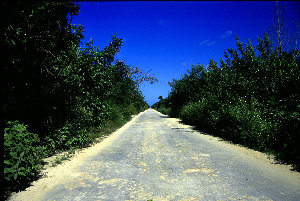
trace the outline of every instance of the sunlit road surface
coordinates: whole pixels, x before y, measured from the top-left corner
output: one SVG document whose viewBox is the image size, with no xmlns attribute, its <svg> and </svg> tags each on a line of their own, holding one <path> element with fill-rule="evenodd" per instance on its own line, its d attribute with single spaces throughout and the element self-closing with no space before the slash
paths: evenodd
<svg viewBox="0 0 300 201">
<path fill-rule="evenodd" d="M 118 201 L 129 200 L 227 200 L 277 200 L 284 201 L 291 200 L 300 201 L 300 188 L 299 177 L 292 172 L 243 152 L 231 145 L 218 140 L 210 136 L 201 134 L 176 121 L 153 110 L 149 109 L 137 117 L 128 128 L 112 138 L 111 144 L 103 149 L 97 154 L 87 158 L 78 169 L 78 173 L 71 177 L 64 183 L 55 187 L 44 196 L 43 200 L 73 200 L 114 200 Z"/>
</svg>

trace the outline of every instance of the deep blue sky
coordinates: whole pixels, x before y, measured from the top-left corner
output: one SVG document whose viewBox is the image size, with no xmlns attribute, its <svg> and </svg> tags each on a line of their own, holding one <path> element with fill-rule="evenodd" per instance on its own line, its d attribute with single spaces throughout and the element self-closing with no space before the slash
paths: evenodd
<svg viewBox="0 0 300 201">
<path fill-rule="evenodd" d="M 159 96 L 167 97 L 170 88 L 167 81 L 173 81 L 173 78 L 179 78 L 194 64 L 202 64 L 206 66 L 211 58 L 219 63 L 219 59 L 224 56 L 224 51 L 235 46 L 235 40 L 234 35 L 238 36 L 242 42 L 247 42 L 249 38 L 253 44 L 256 44 L 258 36 L 262 36 L 263 31 L 267 31 L 272 25 L 274 17 L 275 7 L 275 2 L 267 1 L 242 2 L 234 1 L 215 1 L 188 1 L 144 1 L 136 2 L 132 1 L 106 2 L 80 2 L 80 13 L 73 19 L 72 24 L 80 24 L 85 27 L 85 37 L 83 41 L 87 42 L 92 38 L 95 45 L 99 46 L 101 49 L 108 45 L 113 34 L 123 39 L 123 46 L 116 59 L 125 61 L 126 64 L 139 67 L 145 70 L 151 70 L 160 82 L 152 85 L 146 83 L 141 85 L 141 89 L 149 106 L 158 101 Z M 281 5 L 285 7 L 285 12 L 287 19 L 295 19 L 300 23 L 300 7 L 299 2 L 280 2 Z"/>
</svg>

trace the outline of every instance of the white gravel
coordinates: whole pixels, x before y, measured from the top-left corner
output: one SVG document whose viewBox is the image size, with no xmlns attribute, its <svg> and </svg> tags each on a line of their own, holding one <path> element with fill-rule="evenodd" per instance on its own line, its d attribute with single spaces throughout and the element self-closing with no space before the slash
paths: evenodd
<svg viewBox="0 0 300 201">
<path fill-rule="evenodd" d="M 46 175 L 40 179 L 36 181 L 32 182 L 32 186 L 29 187 L 24 191 L 19 192 L 12 195 L 9 200 L 14 201 L 20 200 L 25 201 L 29 200 L 33 201 L 40 200 L 52 189 L 56 186 L 67 182 L 73 177 L 81 174 L 78 168 L 84 163 L 86 159 L 97 154 L 102 150 L 107 147 L 111 145 L 112 141 L 117 137 L 125 130 L 133 124 L 136 120 L 142 113 L 136 116 L 129 122 L 121 128 L 113 133 L 102 141 L 92 146 L 75 152 L 75 154 L 68 160 L 64 161 L 60 164 L 54 167 L 47 166 L 47 168 L 42 173 Z M 265 166 L 273 170 L 275 169 L 282 174 L 292 176 L 296 181 L 300 183 L 300 173 L 291 171 L 291 166 L 281 164 L 277 164 L 273 157 L 257 151 L 255 151 L 239 145 L 232 144 L 228 142 L 224 141 L 219 138 L 208 135 L 201 135 L 203 139 L 215 143 L 222 147 L 230 149 L 235 149 L 239 153 L 245 154 L 256 160 L 263 162 Z M 179 119 L 169 118 L 169 123 L 178 126 L 189 129 L 193 127 L 187 125 L 181 124 Z M 202 167 L 202 169 L 188 169 L 186 173 L 192 173 L 202 171 L 210 171 Z M 199 135 L 200 133 L 196 131 L 192 134 Z"/>
<path fill-rule="evenodd" d="M 8 200 L 11 201 L 36 201 L 41 200 L 46 193 L 54 187 L 67 181 L 72 177 L 80 174 L 77 169 L 85 160 L 85 159 L 98 153 L 104 148 L 110 145 L 113 139 L 130 126 L 142 112 L 138 115 L 132 118 L 133 119 L 116 131 L 107 137 L 102 141 L 93 145 L 90 147 L 80 150 L 76 151 L 69 160 L 62 161 L 62 163 L 56 166 L 52 167 L 49 165 L 45 166 L 45 169 L 41 172 L 44 176 L 38 180 L 31 183 L 31 186 L 27 188 L 23 191 L 17 193 L 13 193 Z M 58 155 L 51 158 L 47 161 L 51 164 L 55 159 Z"/>
</svg>

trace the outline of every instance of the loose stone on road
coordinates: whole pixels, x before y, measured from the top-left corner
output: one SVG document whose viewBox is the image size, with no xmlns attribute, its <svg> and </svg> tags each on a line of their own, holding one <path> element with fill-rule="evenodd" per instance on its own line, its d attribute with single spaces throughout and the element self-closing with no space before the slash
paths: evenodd
<svg viewBox="0 0 300 201">
<path fill-rule="evenodd" d="M 127 200 L 187 200 L 300 200 L 300 178 L 299 173 L 290 171 L 282 165 L 272 164 L 263 154 L 227 143 L 211 136 L 202 134 L 181 123 L 177 120 L 168 117 L 150 109 L 135 117 L 129 124 L 100 143 L 89 149 L 95 149 L 90 154 L 88 150 L 82 156 L 76 163 L 71 161 L 64 163 L 71 168 L 60 172 L 64 175 L 51 175 L 55 180 L 51 187 L 40 189 L 40 197 L 31 197 L 33 199 L 50 201 L 57 200 L 116 200 L 120 201 Z M 23 199 L 38 190 L 39 180 L 25 192 L 15 196 L 14 200 Z M 46 185 L 47 177 L 42 185 Z"/>
</svg>

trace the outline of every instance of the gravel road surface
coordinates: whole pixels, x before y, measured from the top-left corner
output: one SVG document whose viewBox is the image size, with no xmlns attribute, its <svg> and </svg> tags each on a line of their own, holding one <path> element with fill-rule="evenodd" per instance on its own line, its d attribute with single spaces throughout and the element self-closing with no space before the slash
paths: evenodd
<svg viewBox="0 0 300 201">
<path fill-rule="evenodd" d="M 72 201 L 77 200 L 114 200 L 118 201 L 133 200 L 151 200 L 155 201 L 170 200 L 210 200 L 275 200 L 286 201 L 291 200 L 300 201 L 300 174 L 289 170 L 287 166 L 275 164 L 263 154 L 240 146 L 234 145 L 211 136 L 200 133 L 181 123 L 176 119 L 169 118 L 153 110 L 149 109 L 137 116 L 124 127 L 100 143 L 91 148 L 80 155 L 62 165 L 64 169 L 57 172 L 48 178 L 36 183 L 25 191 L 13 196 L 11 200 L 42 200 L 49 201 L 68 200 Z"/>
</svg>

